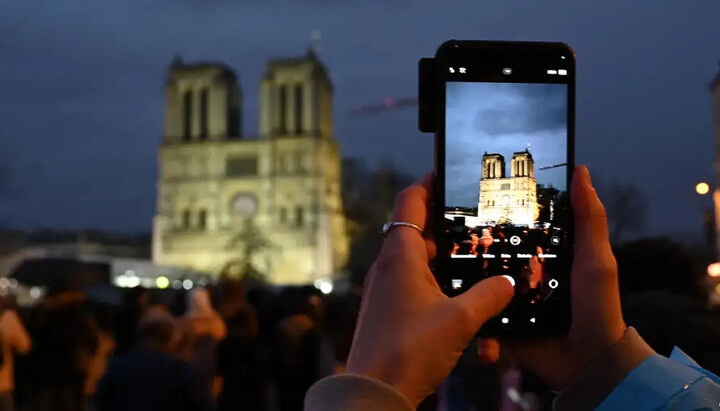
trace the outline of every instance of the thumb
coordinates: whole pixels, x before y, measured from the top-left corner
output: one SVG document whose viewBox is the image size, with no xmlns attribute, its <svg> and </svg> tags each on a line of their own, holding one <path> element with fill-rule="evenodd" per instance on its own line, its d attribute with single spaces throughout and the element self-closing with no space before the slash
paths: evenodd
<svg viewBox="0 0 720 411">
<path fill-rule="evenodd" d="M 584 166 L 578 166 L 575 171 L 573 178 L 571 189 L 571 198 L 573 210 L 575 217 L 575 239 L 576 253 L 583 256 L 591 255 L 598 251 L 606 252 L 610 250 L 609 235 L 606 214 L 604 207 L 600 201 L 592 185 L 588 169 Z"/>
<path fill-rule="evenodd" d="M 470 325 L 475 333 L 484 323 L 504 310 L 511 300 L 514 294 L 514 288 L 511 282 L 503 276 L 497 276 L 488 278 L 476 284 L 466 292 L 454 298 L 453 301 L 457 308 L 468 314 L 470 321 Z"/>
</svg>

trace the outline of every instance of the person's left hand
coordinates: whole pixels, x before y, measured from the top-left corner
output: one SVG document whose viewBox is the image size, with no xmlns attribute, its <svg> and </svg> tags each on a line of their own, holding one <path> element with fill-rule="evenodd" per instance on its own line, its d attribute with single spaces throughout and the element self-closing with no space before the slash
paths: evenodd
<svg viewBox="0 0 720 411">
<path fill-rule="evenodd" d="M 416 407 L 427 396 L 432 393 L 453 368 L 467 345 L 486 321 L 500 313 L 513 297 L 513 287 L 506 278 L 494 277 L 481 281 L 461 295 L 451 299 L 443 294 L 429 268 L 429 262 L 435 252 L 434 241 L 427 240 L 416 230 L 410 227 L 396 226 L 390 232 L 380 253 L 366 279 L 363 299 L 353 342 L 345 372 L 374 378 L 390 385 L 403 395 Z M 402 191 L 396 199 L 393 221 L 413 223 L 424 229 L 427 216 L 431 179 L 429 175 L 419 182 Z"/>
</svg>

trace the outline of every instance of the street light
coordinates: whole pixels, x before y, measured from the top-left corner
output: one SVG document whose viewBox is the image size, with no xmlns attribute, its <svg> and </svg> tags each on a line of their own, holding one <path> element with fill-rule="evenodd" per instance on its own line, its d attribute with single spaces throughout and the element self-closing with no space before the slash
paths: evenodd
<svg viewBox="0 0 720 411">
<path fill-rule="evenodd" d="M 704 182 L 700 182 L 695 187 L 697 194 L 702 195 L 709 193 L 710 189 L 708 183 Z"/>
</svg>

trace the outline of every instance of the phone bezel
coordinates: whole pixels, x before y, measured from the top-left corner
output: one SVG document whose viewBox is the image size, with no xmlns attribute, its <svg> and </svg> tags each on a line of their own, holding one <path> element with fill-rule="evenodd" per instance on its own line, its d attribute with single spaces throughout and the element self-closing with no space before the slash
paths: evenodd
<svg viewBox="0 0 720 411">
<path fill-rule="evenodd" d="M 442 227 L 444 219 L 445 189 L 445 115 L 446 83 L 450 77 L 454 81 L 478 81 L 536 83 L 558 83 L 567 84 L 568 95 L 567 116 L 567 168 L 566 179 L 569 189 L 575 164 L 575 52 L 565 43 L 535 42 L 475 41 L 449 40 L 440 46 L 435 57 L 434 90 L 430 93 L 433 97 L 435 140 L 433 203 L 433 215 L 432 222 L 438 247 L 442 242 Z M 452 64 L 467 64 L 474 58 L 480 59 L 497 55 L 507 56 L 513 61 L 523 62 L 523 67 L 531 57 L 544 56 L 567 56 L 563 63 L 569 70 L 569 75 L 561 79 L 556 77 L 554 81 L 547 81 L 541 76 L 529 72 L 514 73 L 512 78 L 503 75 L 500 68 L 496 78 L 490 78 L 485 74 L 482 80 L 474 80 L 475 76 L 467 76 L 458 80 L 457 73 L 452 78 L 447 68 Z M 479 335 L 557 335 L 567 333 L 571 320 L 570 287 L 570 272 L 562 273 L 567 282 L 560 292 L 561 303 L 546 308 L 546 317 L 551 317 L 552 321 L 545 321 L 541 324 L 501 324 L 498 317 L 491 320 L 479 331 Z M 433 263 L 433 271 L 444 293 L 452 297 L 446 265 L 450 260 L 437 259 Z M 568 253 L 573 258 L 572 247 L 574 236 L 574 221 L 571 207 L 567 207 L 567 223 Z M 497 68 L 506 64 L 498 61 L 482 60 L 483 64 Z M 567 261 L 568 272 L 573 261 Z M 540 65 L 539 61 L 531 63 Z"/>
</svg>

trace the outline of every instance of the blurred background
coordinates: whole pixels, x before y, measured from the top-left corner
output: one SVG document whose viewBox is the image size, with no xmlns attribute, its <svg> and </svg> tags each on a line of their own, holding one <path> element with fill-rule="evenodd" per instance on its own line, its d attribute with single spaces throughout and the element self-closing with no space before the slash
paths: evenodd
<svg viewBox="0 0 720 411">
<path fill-rule="evenodd" d="M 431 55 L 446 38 L 563 41 L 577 52 L 577 162 L 588 165 L 607 211 L 618 264 L 625 318 L 662 355 L 678 345 L 710 371 L 720 372 L 720 272 L 715 205 L 720 117 L 718 5 L 713 1 L 633 3 L 612 0 L 591 5 L 568 1 L 517 2 L 292 0 L 244 1 L 43 2 L 11 0 L 0 4 L 0 272 L 2 359 L 0 370 L 0 410 L 8 396 L 15 400 L 15 409 L 51 409 L 52 404 L 70 404 L 68 409 L 101 409 L 109 387 L 98 383 L 118 356 L 131 356 L 117 375 L 136 375 L 136 349 L 163 345 L 162 355 L 181 359 L 202 377 L 193 389 L 199 404 L 215 404 L 220 409 L 299 410 L 303 393 L 314 380 L 341 370 L 349 350 L 363 279 L 382 243 L 378 231 L 388 217 L 396 193 L 432 167 L 432 136 L 417 131 L 417 60 Z M 482 363 L 482 350 L 471 344 L 450 380 L 420 408 L 450 410 L 481 409 L 547 410 L 553 394 L 541 382 L 503 358 L 494 366 Z M 138 401 L 152 394 L 136 379 Z M 180 344 L 163 331 L 167 325 L 182 336 Z M 60 370 L 42 379 L 31 378 L 49 367 Z"/>
</svg>

